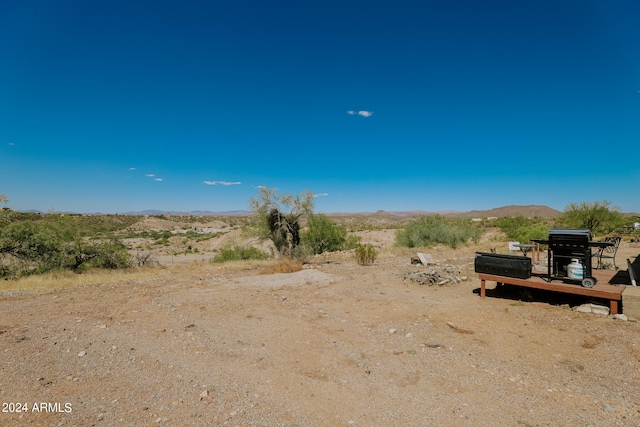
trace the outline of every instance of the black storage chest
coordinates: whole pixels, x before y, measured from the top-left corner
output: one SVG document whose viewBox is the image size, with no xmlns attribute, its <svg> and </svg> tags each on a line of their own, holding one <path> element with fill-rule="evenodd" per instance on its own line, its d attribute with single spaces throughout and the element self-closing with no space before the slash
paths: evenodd
<svg viewBox="0 0 640 427">
<path fill-rule="evenodd" d="M 527 279 L 531 277 L 532 268 L 531 259 L 525 256 L 520 256 L 480 252 L 476 252 L 476 256 L 474 265 L 476 273 L 482 273 L 514 278 Z"/>
</svg>

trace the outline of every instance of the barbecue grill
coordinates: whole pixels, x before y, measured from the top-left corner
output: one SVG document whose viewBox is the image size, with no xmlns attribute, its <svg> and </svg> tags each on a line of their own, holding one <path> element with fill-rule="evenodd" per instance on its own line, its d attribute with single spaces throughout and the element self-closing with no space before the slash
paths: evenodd
<svg viewBox="0 0 640 427">
<path fill-rule="evenodd" d="M 548 265 L 547 282 L 555 279 L 580 281 L 583 287 L 591 288 L 596 284 L 596 280 L 592 275 L 591 250 L 591 246 L 595 246 L 595 242 L 591 242 L 592 236 L 591 231 L 587 229 L 550 229 L 548 232 L 548 241 L 536 239 L 537 243 L 548 244 Z M 573 259 L 579 260 L 583 267 L 583 274 L 582 279 L 574 279 L 570 277 L 567 270 L 569 265 Z"/>
</svg>

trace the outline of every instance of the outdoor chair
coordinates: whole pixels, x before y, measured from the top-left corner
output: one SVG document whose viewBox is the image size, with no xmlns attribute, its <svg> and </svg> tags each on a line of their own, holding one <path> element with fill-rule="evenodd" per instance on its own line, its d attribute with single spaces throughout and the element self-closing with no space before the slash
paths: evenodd
<svg viewBox="0 0 640 427">
<path fill-rule="evenodd" d="M 598 248 L 596 252 L 591 256 L 597 258 L 597 269 L 602 269 L 602 259 L 612 259 L 614 268 L 617 270 L 618 268 L 615 262 L 615 257 L 619 246 L 621 241 L 621 237 L 616 236 L 614 237 L 606 237 L 604 242 L 610 242 L 614 244 L 613 246 L 602 247 Z"/>
</svg>

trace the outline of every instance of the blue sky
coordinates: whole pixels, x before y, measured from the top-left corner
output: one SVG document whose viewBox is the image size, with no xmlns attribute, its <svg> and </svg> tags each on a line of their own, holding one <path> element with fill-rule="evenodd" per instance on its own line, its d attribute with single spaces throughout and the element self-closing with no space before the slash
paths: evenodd
<svg viewBox="0 0 640 427">
<path fill-rule="evenodd" d="M 609 200 L 624 212 L 640 212 L 640 144 L 640 2 L 634 0 L 430 1 L 160 1 L 7 0 L 0 2 L 0 188 L 15 209 L 113 213 L 148 209 L 225 211 L 246 209 L 261 185 L 286 193 L 314 192 L 317 211 L 338 212 L 423 209 L 428 211 L 485 209 L 514 204 L 542 204 L 561 210 L 570 202 Z"/>
</svg>

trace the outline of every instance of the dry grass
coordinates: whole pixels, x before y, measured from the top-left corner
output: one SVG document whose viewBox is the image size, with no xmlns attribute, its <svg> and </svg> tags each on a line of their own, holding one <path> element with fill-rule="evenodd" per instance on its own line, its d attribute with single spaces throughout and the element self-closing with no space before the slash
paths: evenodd
<svg viewBox="0 0 640 427">
<path fill-rule="evenodd" d="M 291 273 L 303 270 L 303 266 L 301 261 L 284 258 L 264 267 L 258 271 L 258 274 L 266 274 L 287 273 Z"/>
<path fill-rule="evenodd" d="M 79 274 L 69 271 L 63 271 L 25 277 L 15 280 L 8 280 L 0 281 L 0 292 L 5 291 L 44 291 L 78 286 L 118 282 L 133 279 L 140 279 L 148 277 L 154 274 L 159 269 L 155 268 L 135 268 L 137 269 L 115 270 L 108 270 L 98 269 L 92 270 Z"/>
</svg>

